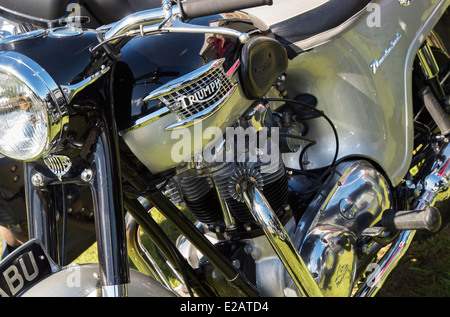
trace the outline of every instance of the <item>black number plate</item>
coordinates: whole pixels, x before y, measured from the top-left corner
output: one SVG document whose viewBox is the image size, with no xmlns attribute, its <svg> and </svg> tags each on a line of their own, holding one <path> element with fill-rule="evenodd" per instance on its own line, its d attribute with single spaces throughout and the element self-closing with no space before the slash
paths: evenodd
<svg viewBox="0 0 450 317">
<path fill-rule="evenodd" d="M 50 262 L 40 243 L 35 240 L 26 243 L 3 260 L 0 264 L 0 297 L 11 297 L 19 295 L 24 290 L 46 277 L 52 273 L 52 267 Z"/>
</svg>

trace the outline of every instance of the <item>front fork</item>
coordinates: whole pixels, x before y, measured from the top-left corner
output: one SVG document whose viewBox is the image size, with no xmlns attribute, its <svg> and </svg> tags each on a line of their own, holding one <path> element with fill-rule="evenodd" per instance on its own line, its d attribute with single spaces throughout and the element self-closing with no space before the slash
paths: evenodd
<svg viewBox="0 0 450 317">
<path fill-rule="evenodd" d="M 66 226 L 64 205 L 58 216 L 52 197 L 51 186 L 63 186 L 69 183 L 90 187 L 92 194 L 96 232 L 98 252 L 100 280 L 104 297 L 119 296 L 126 296 L 129 279 L 129 269 L 125 235 L 125 227 L 120 166 L 118 151 L 117 133 L 103 121 L 99 119 L 94 126 L 80 155 L 85 164 L 82 169 L 71 171 L 70 177 L 59 178 L 47 177 L 43 167 L 35 163 L 25 163 L 25 188 L 30 239 L 37 239 L 41 241 L 49 255 L 55 260 L 59 258 L 57 218 L 61 216 L 63 220 L 63 233 Z M 65 243 L 64 233 L 61 243 Z"/>
</svg>

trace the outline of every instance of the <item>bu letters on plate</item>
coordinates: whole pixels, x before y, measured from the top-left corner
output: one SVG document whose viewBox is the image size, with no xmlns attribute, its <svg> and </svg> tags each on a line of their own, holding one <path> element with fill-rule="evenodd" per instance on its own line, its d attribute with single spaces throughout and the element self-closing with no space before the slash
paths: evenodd
<svg viewBox="0 0 450 317">
<path fill-rule="evenodd" d="M 22 246 L 7 257 L 0 263 L 0 297 L 11 297 L 19 295 L 23 291 L 52 273 L 52 267 L 48 258 L 41 245 L 37 241 L 32 240 Z"/>
</svg>

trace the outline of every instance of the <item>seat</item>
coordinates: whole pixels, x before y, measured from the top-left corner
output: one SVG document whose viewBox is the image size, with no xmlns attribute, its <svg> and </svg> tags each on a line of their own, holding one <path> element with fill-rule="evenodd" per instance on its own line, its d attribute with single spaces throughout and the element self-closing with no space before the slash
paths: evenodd
<svg viewBox="0 0 450 317">
<path fill-rule="evenodd" d="M 266 23 L 277 39 L 289 49 L 291 54 L 297 54 L 315 47 L 327 42 L 336 37 L 356 22 L 368 11 L 366 9 L 371 0 L 310 0 L 306 1 L 296 0 L 273 0 L 273 5 L 246 9 L 245 12 Z"/>
<path fill-rule="evenodd" d="M 140 11 L 152 9 L 156 8 L 161 7 L 161 0 L 85 0 L 84 5 L 88 10 L 95 18 L 99 23 L 103 24 L 107 24 L 112 23 L 118 21 L 127 16 L 133 13 Z"/>
</svg>

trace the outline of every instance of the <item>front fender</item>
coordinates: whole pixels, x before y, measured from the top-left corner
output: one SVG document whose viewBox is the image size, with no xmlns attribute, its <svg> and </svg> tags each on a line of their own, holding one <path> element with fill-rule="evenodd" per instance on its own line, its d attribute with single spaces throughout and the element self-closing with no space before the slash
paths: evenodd
<svg viewBox="0 0 450 317">
<path fill-rule="evenodd" d="M 66 267 L 59 271 L 49 276 L 21 294 L 22 297 L 101 297 L 102 293 L 99 276 L 99 268 L 98 264 L 84 264 L 80 265 L 73 265 Z M 164 287 L 151 277 L 134 270 L 130 270 L 130 282 L 128 285 L 128 297 L 176 297 L 177 295 L 172 291 Z"/>
</svg>

